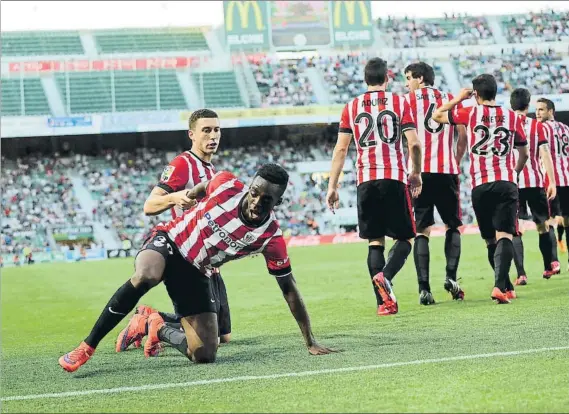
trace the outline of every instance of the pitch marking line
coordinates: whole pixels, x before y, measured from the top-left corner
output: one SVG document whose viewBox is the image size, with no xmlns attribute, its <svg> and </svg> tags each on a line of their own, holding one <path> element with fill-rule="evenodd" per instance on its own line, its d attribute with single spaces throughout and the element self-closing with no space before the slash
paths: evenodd
<svg viewBox="0 0 569 414">
<path fill-rule="evenodd" d="M 373 365 L 316 370 L 266 375 L 252 376 L 243 376 L 176 383 L 170 383 L 100 389 L 54 393 L 9 396 L 0 398 L 1 402 L 11 401 L 32 400 L 52 398 L 62 398 L 83 396 L 99 394 L 108 394 L 168 389 L 171 388 L 180 388 L 223 383 L 242 382 L 297 377 L 304 377 L 338 373 L 372 370 L 406 366 L 430 364 L 498 357 L 518 356 L 520 355 L 569 350 L 569 346 L 551 347 L 534 349 L 459 356 L 401 362 L 388 363 Z"/>
</svg>

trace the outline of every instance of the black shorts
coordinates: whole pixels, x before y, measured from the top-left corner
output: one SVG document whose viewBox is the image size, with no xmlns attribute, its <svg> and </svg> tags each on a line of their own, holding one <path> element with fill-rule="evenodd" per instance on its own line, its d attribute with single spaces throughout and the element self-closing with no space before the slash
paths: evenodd
<svg viewBox="0 0 569 414">
<path fill-rule="evenodd" d="M 458 175 L 450 174 L 428 173 L 422 173 L 422 179 L 423 183 L 421 192 L 417 199 L 414 200 L 414 210 L 417 229 L 424 229 L 435 224 L 434 215 L 435 206 L 445 224 L 452 229 L 456 229 L 462 225 L 459 192 L 459 179 Z"/>
<path fill-rule="evenodd" d="M 558 217 L 556 216 L 561 216 L 561 209 L 559 195 L 558 193 L 555 198 L 553 200 L 549 201 L 550 215 L 551 218 Z"/>
<path fill-rule="evenodd" d="M 214 273 L 211 278 L 212 287 L 218 318 L 219 336 L 231 333 L 231 323 L 230 312 L 225 284 L 220 273 Z"/>
<path fill-rule="evenodd" d="M 544 188 L 536 187 L 526 188 L 519 189 L 519 219 L 529 220 L 530 216 L 528 209 L 528 205 L 531 212 L 531 217 L 536 224 L 543 224 L 550 218 L 549 204 L 546 193 Z"/>
<path fill-rule="evenodd" d="M 481 235 L 483 239 L 494 239 L 497 231 L 508 233 L 514 235 L 518 233 L 518 188 L 516 184 L 506 181 L 496 181 L 477 186 L 472 191 L 472 203 Z"/>
<path fill-rule="evenodd" d="M 411 199 L 408 188 L 403 182 L 387 179 L 380 179 L 361 183 L 357 188 L 357 203 L 359 234 L 362 239 L 378 239 L 386 236 L 398 240 L 406 240 L 414 238 L 416 234 L 415 224 L 412 210 Z"/>
<path fill-rule="evenodd" d="M 175 313 L 179 316 L 184 317 L 209 312 L 217 313 L 216 301 L 214 297 L 211 280 L 190 263 L 183 258 L 172 241 L 170 240 L 165 232 L 157 231 L 153 231 L 145 241 L 139 253 L 145 250 L 153 250 L 161 254 L 166 259 L 166 266 L 163 275 L 163 280 L 169 296 L 172 301 Z"/>
<path fill-rule="evenodd" d="M 565 217 L 569 217 L 569 186 L 564 186 L 562 187 L 558 186 L 557 189 L 557 194 L 556 198 L 558 199 L 559 203 L 559 213 L 558 215 Z"/>
</svg>

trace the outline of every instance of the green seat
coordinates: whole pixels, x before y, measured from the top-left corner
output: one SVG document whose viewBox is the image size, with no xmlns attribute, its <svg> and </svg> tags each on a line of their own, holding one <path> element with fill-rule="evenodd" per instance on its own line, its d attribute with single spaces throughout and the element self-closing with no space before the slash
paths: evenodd
<svg viewBox="0 0 569 414">
<path fill-rule="evenodd" d="M 6 32 L 1 34 L 2 52 L 2 56 L 26 56 L 49 55 L 71 55 L 84 54 L 83 47 L 80 38 L 79 33 L 74 31 L 64 32 L 55 32 L 41 31 L 39 32 Z"/>
<path fill-rule="evenodd" d="M 23 85 L 20 82 L 20 79 L 1 79 L 1 112 L 3 116 L 45 115 L 50 114 L 50 108 L 42 85 L 40 79 L 23 79 Z M 24 110 L 22 112 L 22 86 L 23 86 Z"/>
<path fill-rule="evenodd" d="M 94 34 L 99 53 L 105 54 L 116 53 L 157 52 L 179 51 L 183 52 L 192 51 L 208 50 L 209 49 L 204 35 L 200 29 L 193 28 L 175 29 L 120 30 L 106 31 L 95 31 Z"/>
<path fill-rule="evenodd" d="M 227 72 L 206 72 L 193 75 L 198 90 L 204 97 L 204 103 L 206 107 L 218 108 L 241 107 L 245 106 L 242 100 L 235 75 L 233 71 Z"/>
<path fill-rule="evenodd" d="M 77 72 L 69 72 L 69 90 L 67 86 L 66 74 L 57 73 L 55 76 L 65 108 L 68 108 L 68 93 L 69 95 L 69 113 L 103 113 L 112 111 L 111 80 L 111 72 L 87 72 L 83 73 Z"/>
</svg>

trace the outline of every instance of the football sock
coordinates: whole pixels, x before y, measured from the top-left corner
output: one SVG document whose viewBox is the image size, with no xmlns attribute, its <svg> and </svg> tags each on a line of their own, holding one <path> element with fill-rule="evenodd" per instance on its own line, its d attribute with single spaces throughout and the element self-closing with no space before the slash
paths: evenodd
<svg viewBox="0 0 569 414">
<path fill-rule="evenodd" d="M 162 312 L 158 312 L 161 317 L 163 318 L 164 322 L 176 323 L 180 323 L 181 318 L 176 315 L 177 314 L 172 313 Z"/>
<path fill-rule="evenodd" d="M 383 271 L 384 277 L 390 281 L 394 278 L 397 273 L 401 270 L 405 263 L 412 249 L 411 244 L 408 240 L 398 240 L 394 244 L 389 253 L 387 261 Z"/>
<path fill-rule="evenodd" d="M 385 260 L 384 256 L 385 246 L 368 246 L 368 256 L 367 261 L 369 273 L 372 281 L 372 288 L 376 297 L 377 306 L 383 303 L 383 302 L 379 293 L 373 281 L 374 276 L 382 271 L 385 265 Z"/>
<path fill-rule="evenodd" d="M 168 325 L 163 325 L 158 332 L 158 337 L 161 341 L 169 344 L 180 351 L 184 355 L 188 358 L 188 348 L 187 339 L 185 333 Z"/>
<path fill-rule="evenodd" d="M 552 254 L 552 250 L 550 234 L 546 232 L 546 233 L 539 234 L 539 246 L 542 256 L 545 270 L 551 270 Z"/>
<path fill-rule="evenodd" d="M 513 242 L 506 238 L 501 238 L 496 245 L 494 260 L 495 264 L 495 286 L 499 288 L 503 293 L 507 286 L 511 286 L 509 279 L 509 273 L 514 254 Z"/>
<path fill-rule="evenodd" d="M 557 228 L 557 239 L 560 243 L 563 239 L 563 235 L 565 232 L 565 227 L 561 225 L 558 225 Z"/>
<path fill-rule="evenodd" d="M 446 266 L 446 275 L 447 279 L 456 280 L 457 276 L 457 271 L 459 263 L 461 252 L 461 235 L 458 229 L 448 229 L 445 235 L 445 246 L 444 246 L 447 265 Z"/>
<path fill-rule="evenodd" d="M 497 246 L 497 244 L 488 244 L 487 247 L 488 259 L 492 269 L 495 269 L 495 263 L 494 259 Z"/>
<path fill-rule="evenodd" d="M 113 329 L 119 324 L 121 320 L 131 312 L 139 301 L 149 289 L 145 284 L 141 284 L 138 288 L 134 287 L 129 279 L 117 290 L 105 307 L 85 341 L 91 347 L 96 348 L 101 340 Z"/>
<path fill-rule="evenodd" d="M 429 275 L 430 252 L 429 249 L 429 238 L 423 235 L 418 235 L 415 240 L 413 252 L 419 288 L 419 292 L 425 290 L 430 292 Z"/>
<path fill-rule="evenodd" d="M 514 262 L 517 272 L 518 277 L 526 274 L 524 267 L 524 248 L 522 238 L 519 236 L 514 236 L 512 242 L 514 249 Z"/>
<path fill-rule="evenodd" d="M 552 248 L 552 261 L 557 262 L 555 261 L 559 261 L 557 251 L 557 245 L 555 233 L 555 229 L 551 226 L 549 230 L 549 235 L 551 240 Z"/>
</svg>

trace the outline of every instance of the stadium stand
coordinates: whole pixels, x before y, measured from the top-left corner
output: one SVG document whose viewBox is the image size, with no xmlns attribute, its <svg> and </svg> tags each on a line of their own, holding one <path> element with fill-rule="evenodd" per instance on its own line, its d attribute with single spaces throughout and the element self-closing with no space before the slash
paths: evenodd
<svg viewBox="0 0 569 414">
<path fill-rule="evenodd" d="M 2 79 L 1 96 L 1 111 L 2 115 L 22 116 L 27 115 L 45 115 L 50 113 L 49 105 L 42 85 L 39 79 L 29 78 L 31 79 Z M 24 105 L 22 106 L 22 97 Z"/>
<path fill-rule="evenodd" d="M 234 71 L 220 71 L 218 72 L 208 72 L 194 73 L 193 77 L 198 90 L 204 98 L 204 105 L 208 107 L 217 108 L 243 107 L 244 105 L 236 79 Z"/>
<path fill-rule="evenodd" d="M 509 16 L 502 16 L 501 21 L 509 42 L 513 43 L 517 43 L 541 41 L 560 41 L 569 37 L 569 12 L 557 12 L 553 10 L 536 13 L 532 13 Z"/>
<path fill-rule="evenodd" d="M 93 33 L 96 41 L 99 53 L 104 54 L 131 53 L 152 52 L 165 52 L 178 51 L 183 52 L 209 50 L 204 34 L 200 28 L 173 28 L 171 29 L 137 29 L 139 30 L 130 29 L 107 31 L 96 31 Z"/>
<path fill-rule="evenodd" d="M 82 55 L 84 52 L 79 33 L 75 31 L 59 31 L 55 32 L 35 31 L 33 32 L 2 32 L 1 37 L 2 48 L 1 52 L 3 56 L 9 57 L 16 56 L 65 55 Z"/>
<path fill-rule="evenodd" d="M 552 94 L 569 92 L 569 76 L 567 64 L 563 62 L 562 56 L 550 50 L 542 52 L 528 51 L 523 53 L 505 54 L 498 56 L 489 55 L 463 56 L 453 58 L 462 84 L 468 84 L 472 78 L 481 73 L 492 73 L 498 81 L 498 94 L 513 90 L 517 87 L 526 87 L 534 94 Z"/>
</svg>

